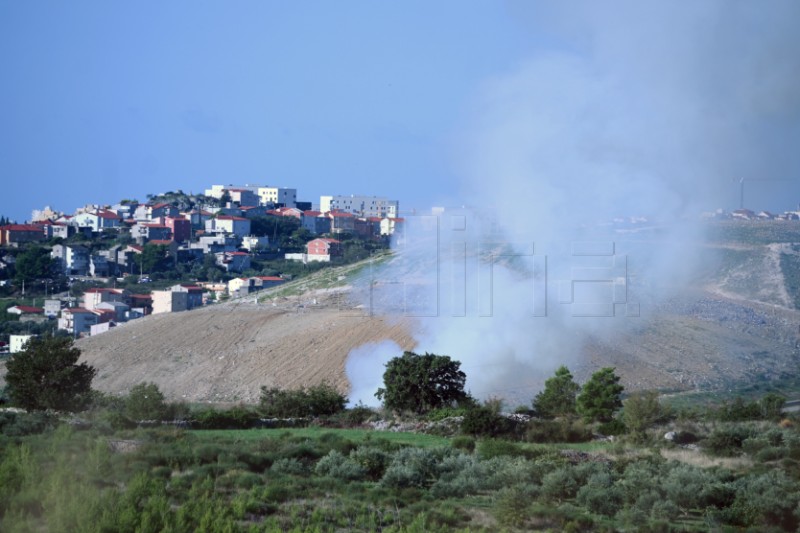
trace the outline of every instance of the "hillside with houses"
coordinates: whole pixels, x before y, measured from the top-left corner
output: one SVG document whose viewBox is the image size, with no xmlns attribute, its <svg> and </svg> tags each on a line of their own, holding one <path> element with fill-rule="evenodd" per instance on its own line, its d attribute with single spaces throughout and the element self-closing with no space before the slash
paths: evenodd
<svg viewBox="0 0 800 533">
<path fill-rule="evenodd" d="M 392 236 L 403 228 L 397 201 L 375 196 L 322 196 L 317 203 L 299 200 L 296 188 L 253 185 L 213 185 L 202 194 L 188 194 L 180 191 L 148 196 L 145 202 L 125 199 L 113 205 L 86 205 L 69 214 L 46 207 L 32 212 L 31 220 L 19 224 L 0 217 L 0 351 L 17 352 L 31 335 L 56 332 L 76 338 L 98 335 L 122 324 L 153 314 L 187 311 L 229 299 L 241 298 L 327 267 L 351 263 L 388 248 Z"/>
</svg>

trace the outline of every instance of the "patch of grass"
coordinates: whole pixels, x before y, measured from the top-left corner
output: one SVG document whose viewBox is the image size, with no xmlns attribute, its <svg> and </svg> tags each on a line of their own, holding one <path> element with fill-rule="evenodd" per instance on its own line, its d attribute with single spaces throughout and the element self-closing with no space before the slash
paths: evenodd
<svg viewBox="0 0 800 533">
<path fill-rule="evenodd" d="M 448 445 L 449 440 L 443 437 L 418 433 L 412 433 L 381 431 L 376 431 L 365 429 L 337 429 L 312 427 L 304 428 L 274 429 L 222 430 L 193 430 L 189 432 L 201 440 L 234 440 L 249 441 L 278 438 L 284 435 L 312 439 L 318 439 L 326 434 L 333 434 L 357 443 L 366 443 L 378 441 L 387 441 L 394 444 L 415 446 L 425 448 Z"/>
</svg>

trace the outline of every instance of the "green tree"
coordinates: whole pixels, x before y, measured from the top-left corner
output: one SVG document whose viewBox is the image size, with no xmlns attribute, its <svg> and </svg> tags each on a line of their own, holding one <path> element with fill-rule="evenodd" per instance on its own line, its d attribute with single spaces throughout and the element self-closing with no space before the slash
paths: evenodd
<svg viewBox="0 0 800 533">
<path fill-rule="evenodd" d="M 134 386 L 125 401 L 125 414 L 134 421 L 147 420 L 161 420 L 167 415 L 168 407 L 163 394 L 155 383 L 147 383 L 143 382 Z"/>
<path fill-rule="evenodd" d="M 16 273 L 15 280 L 19 283 L 25 282 L 28 283 L 37 279 L 48 278 L 56 275 L 56 262 L 50 255 L 50 250 L 39 246 L 31 246 L 17 256 L 15 266 Z"/>
<path fill-rule="evenodd" d="M 621 394 L 625 388 L 618 383 L 621 378 L 614 373 L 615 368 L 605 367 L 594 373 L 584 385 L 576 403 L 577 411 L 586 421 L 608 422 L 612 420 L 614 412 L 622 407 Z"/>
<path fill-rule="evenodd" d="M 34 337 L 29 341 L 25 350 L 12 356 L 6 364 L 7 372 L 5 378 L 10 399 L 14 405 L 30 410 L 57 410 L 78 411 L 90 401 L 91 382 L 96 373 L 95 369 L 85 363 L 77 364 L 81 351 L 73 346 L 73 340 L 69 337 Z"/>
<path fill-rule="evenodd" d="M 539 416 L 550 417 L 575 415 L 576 411 L 576 397 L 581 387 L 575 382 L 571 373 L 567 367 L 562 365 L 556 371 L 554 376 L 546 380 L 544 390 L 537 394 L 533 401 L 533 406 Z"/>
<path fill-rule="evenodd" d="M 662 411 L 657 391 L 641 391 L 633 394 L 623 402 L 623 420 L 628 431 L 638 436 L 642 435 L 646 429 L 650 427 L 658 421 L 662 415 Z"/>
<path fill-rule="evenodd" d="M 460 362 L 453 360 L 448 356 L 425 353 L 421 355 L 407 351 L 400 357 L 395 357 L 386 364 L 386 370 L 383 376 L 384 388 L 378 389 L 375 396 L 383 401 L 385 408 L 396 410 L 407 410 L 421 414 L 437 408 L 459 404 L 470 404 L 474 401 L 464 390 L 466 375 L 460 368 Z"/>
<path fill-rule="evenodd" d="M 149 274 L 166 270 L 170 268 L 171 262 L 167 257 L 167 250 L 166 246 L 149 244 L 145 244 L 141 253 L 133 255 L 133 260 L 136 266 L 141 271 Z"/>
</svg>

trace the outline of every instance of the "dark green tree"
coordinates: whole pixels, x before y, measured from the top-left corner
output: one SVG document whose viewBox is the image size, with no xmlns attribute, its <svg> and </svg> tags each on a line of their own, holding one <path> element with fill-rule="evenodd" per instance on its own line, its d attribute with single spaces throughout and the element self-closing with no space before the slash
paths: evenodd
<svg viewBox="0 0 800 533">
<path fill-rule="evenodd" d="M 545 388 L 537 394 L 533 401 L 533 406 L 539 416 L 548 417 L 553 417 L 574 415 L 576 412 L 576 397 L 581 387 L 575 382 L 571 373 L 567 367 L 563 365 L 556 370 L 554 377 L 545 380 Z"/>
<path fill-rule="evenodd" d="M 90 398 L 91 382 L 96 373 L 95 369 L 85 363 L 77 364 L 81 351 L 73 346 L 73 340 L 69 337 L 34 337 L 29 341 L 25 350 L 12 356 L 6 364 L 7 372 L 5 377 L 8 393 L 13 405 L 30 410 L 59 410 L 76 411 L 86 406 Z"/>
<path fill-rule="evenodd" d="M 605 367 L 594 373 L 584 385 L 576 403 L 577 411 L 586 421 L 608 422 L 612 420 L 614 412 L 622 407 L 621 394 L 624 389 L 623 385 L 619 385 L 620 377 L 616 375 L 613 368 Z"/>
<path fill-rule="evenodd" d="M 125 414 L 131 419 L 135 421 L 146 420 L 161 420 L 168 414 L 168 407 L 163 394 L 155 383 L 145 383 L 143 382 L 133 387 L 125 401 Z"/>
<path fill-rule="evenodd" d="M 622 417 L 626 428 L 633 434 L 638 437 L 643 436 L 645 430 L 655 424 L 662 416 L 662 410 L 659 401 L 659 397 L 657 391 L 641 391 L 633 394 L 623 403 L 624 408 Z"/>
<path fill-rule="evenodd" d="M 375 396 L 383 401 L 385 408 L 396 410 L 406 410 L 421 414 L 437 408 L 461 404 L 470 404 L 474 401 L 464 390 L 466 375 L 460 368 L 461 363 L 447 356 L 426 353 L 422 355 L 407 351 L 400 357 L 395 357 L 386 364 L 386 370 L 383 376 L 384 388 L 378 389 Z"/>
<path fill-rule="evenodd" d="M 49 278 L 56 275 L 56 262 L 50 255 L 50 251 L 44 247 L 36 246 L 31 246 L 17 256 L 15 266 L 15 279 L 18 284 L 24 282 L 29 283 L 37 279 Z"/>
<path fill-rule="evenodd" d="M 162 245 L 145 244 L 140 254 L 135 254 L 133 258 L 136 268 L 143 272 L 148 274 L 168 270 L 172 262 L 167 256 L 167 247 Z"/>
</svg>

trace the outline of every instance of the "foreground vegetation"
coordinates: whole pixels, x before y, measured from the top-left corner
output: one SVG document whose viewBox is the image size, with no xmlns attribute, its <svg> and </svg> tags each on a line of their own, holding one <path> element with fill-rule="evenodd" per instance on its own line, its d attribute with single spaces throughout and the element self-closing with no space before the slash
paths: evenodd
<svg viewBox="0 0 800 533">
<path fill-rule="evenodd" d="M 359 531 L 700 531 L 715 530 L 796 531 L 800 525 L 800 436 L 797 423 L 781 411 L 786 399 L 772 392 L 753 400 L 738 399 L 716 406 L 680 410 L 663 405 L 656 391 L 639 392 L 625 397 L 613 368 L 600 369 L 580 386 L 566 367 L 560 367 L 531 402 L 508 415 L 498 399 L 480 403 L 462 392 L 464 374 L 450 357 L 407 352 L 388 364 L 381 395 L 387 400 L 382 411 L 360 405 L 346 409 L 347 399 L 327 382 L 294 391 L 263 387 L 259 405 L 217 409 L 168 402 L 155 384 L 142 382 L 121 398 L 90 390 L 92 370 L 77 364 L 78 353 L 68 340 L 44 337 L 10 360 L 7 401 L 29 408 L 0 410 L 0 531 L 114 532 Z M 44 355 L 59 365 L 38 364 Z"/>
</svg>

